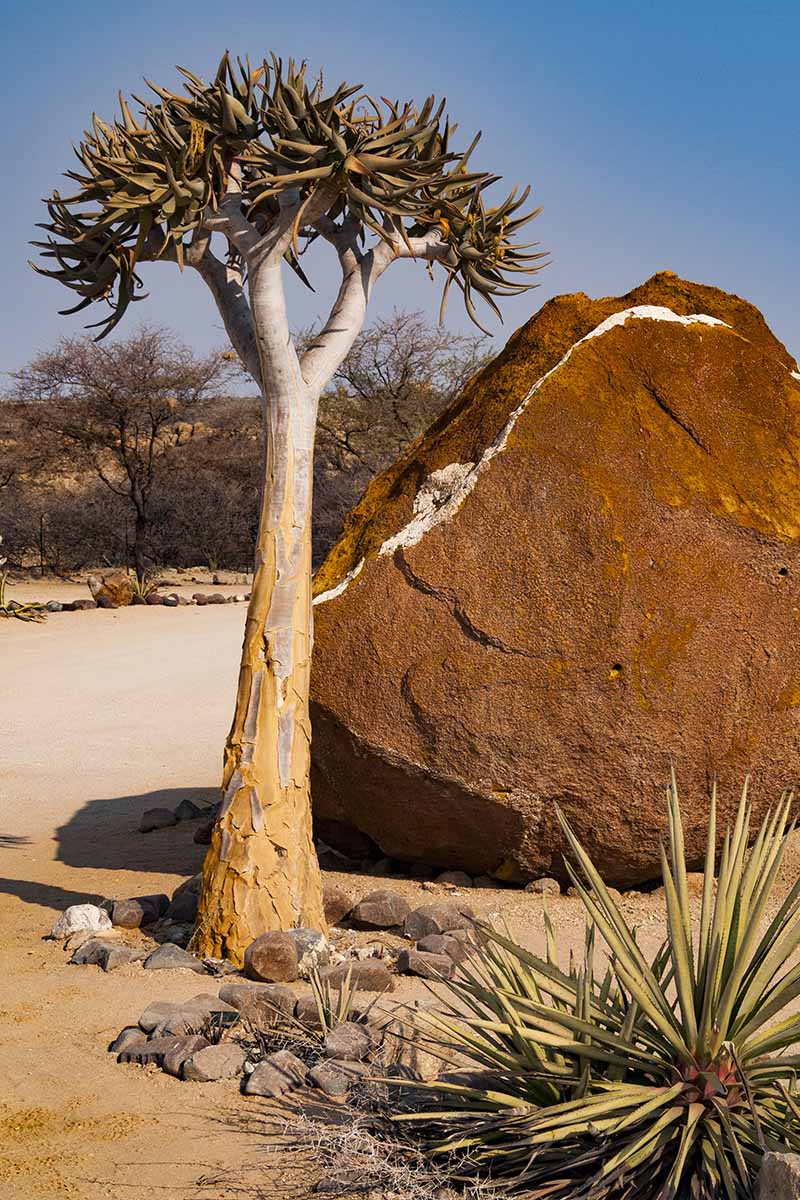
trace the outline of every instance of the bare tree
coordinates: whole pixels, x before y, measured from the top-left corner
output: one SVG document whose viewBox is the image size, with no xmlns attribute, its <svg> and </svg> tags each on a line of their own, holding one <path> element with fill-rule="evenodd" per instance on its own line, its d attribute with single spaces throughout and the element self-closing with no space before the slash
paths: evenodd
<svg viewBox="0 0 800 1200">
<path fill-rule="evenodd" d="M 433 325 L 422 312 L 395 311 L 391 317 L 379 319 L 359 334 L 345 360 L 339 365 L 331 381 L 333 386 L 320 397 L 317 434 L 319 446 L 326 460 L 343 471 L 358 463 L 371 475 L 387 466 L 459 395 L 468 380 L 489 360 L 486 336 L 458 334 Z"/>
<path fill-rule="evenodd" d="M 55 264 L 49 273 L 78 294 L 77 310 L 101 299 L 112 303 L 103 331 L 114 326 L 136 294 L 138 265 L 146 260 L 172 261 L 196 270 L 211 290 L 233 346 L 261 392 L 265 446 L 262 504 L 234 718 L 226 746 L 221 809 L 205 864 L 193 947 L 205 955 L 225 954 L 239 964 L 249 943 L 265 930 L 305 925 L 325 929 L 319 872 L 311 837 L 309 688 L 312 636 L 310 524 L 314 442 L 319 398 L 354 344 L 378 279 L 399 259 L 418 259 L 444 270 L 444 297 L 455 282 L 472 317 L 476 295 L 499 313 L 496 299 L 525 290 L 541 255 L 524 253 L 515 236 L 533 214 L 519 215 L 528 191 L 490 206 L 484 192 L 498 177 L 467 169 L 474 143 L 463 153 L 451 148 L 453 129 L 431 97 L 420 107 L 377 101 L 345 83 L 328 92 L 293 63 L 232 64 L 226 53 L 211 85 L 184 69 L 185 95 L 154 86 L 155 98 L 136 120 L 123 100 L 121 116 L 110 125 L 96 118 L 78 148 L 77 194 L 65 200 L 56 192 L 50 200 L 44 255 Z M 284 262 L 303 279 L 302 250 L 317 238 L 330 243 L 341 265 L 341 283 L 326 323 L 301 355 L 291 337 L 284 288 Z M 223 240 L 222 257 L 213 252 L 217 233 Z"/>
<path fill-rule="evenodd" d="M 181 438 L 184 416 L 226 376 L 230 368 L 222 352 L 198 357 L 166 330 L 144 326 L 127 339 L 101 344 L 89 338 L 63 338 L 53 350 L 40 354 L 29 365 L 12 375 L 16 397 L 28 404 L 32 429 L 54 436 L 70 449 L 76 465 L 90 469 L 113 494 L 123 499 L 130 511 L 133 529 L 132 562 L 139 578 L 145 575 L 152 502 L 167 448 Z"/>
</svg>

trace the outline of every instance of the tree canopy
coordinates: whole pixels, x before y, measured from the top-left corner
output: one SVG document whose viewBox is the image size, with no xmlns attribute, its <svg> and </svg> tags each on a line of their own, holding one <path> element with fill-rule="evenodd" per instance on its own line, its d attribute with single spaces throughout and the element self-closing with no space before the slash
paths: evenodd
<svg viewBox="0 0 800 1200">
<path fill-rule="evenodd" d="M 343 82 L 327 93 L 321 77 L 309 83 L 305 66 L 273 57 L 256 68 L 225 53 L 211 84 L 184 69 L 185 94 L 177 94 L 147 81 L 156 99 L 140 100 L 138 117 L 120 93 L 120 115 L 109 124 L 96 116 L 75 151 L 82 169 L 66 172 L 78 190 L 63 198 L 57 190 L 48 200 L 47 240 L 35 243 L 54 265 L 32 266 L 73 289 L 79 300 L 66 314 L 106 301 L 112 311 L 94 324 L 102 338 L 119 322 L 131 301 L 142 298 L 139 263 L 163 258 L 198 266 L 212 288 L 226 285 L 208 252 L 208 238 L 215 226 L 228 234 L 228 264 L 247 270 L 250 249 L 289 215 L 291 236 L 283 256 L 303 282 L 310 285 L 300 261 L 304 251 L 317 237 L 363 239 L 369 230 L 397 255 L 416 257 L 414 239 L 425 238 L 429 270 L 435 261 L 444 272 L 442 314 L 453 282 L 461 290 L 468 315 L 480 326 L 473 298 L 477 295 L 500 317 L 497 299 L 527 290 L 544 254 L 516 241 L 519 232 L 540 210 L 521 213 L 530 189 L 491 205 L 485 193 L 500 177 L 468 168 L 479 134 L 463 152 L 452 148 L 456 130 L 432 96 L 420 106 L 379 99 Z"/>
</svg>

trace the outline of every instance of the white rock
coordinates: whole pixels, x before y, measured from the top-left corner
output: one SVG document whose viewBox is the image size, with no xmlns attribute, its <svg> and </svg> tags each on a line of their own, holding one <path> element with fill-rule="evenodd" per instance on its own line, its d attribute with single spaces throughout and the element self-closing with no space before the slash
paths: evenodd
<svg viewBox="0 0 800 1200">
<path fill-rule="evenodd" d="M 50 936 L 55 939 L 63 939 L 76 932 L 84 930 L 95 932 L 110 930 L 113 924 L 107 912 L 93 904 L 70 905 L 56 921 L 52 929 Z"/>
</svg>

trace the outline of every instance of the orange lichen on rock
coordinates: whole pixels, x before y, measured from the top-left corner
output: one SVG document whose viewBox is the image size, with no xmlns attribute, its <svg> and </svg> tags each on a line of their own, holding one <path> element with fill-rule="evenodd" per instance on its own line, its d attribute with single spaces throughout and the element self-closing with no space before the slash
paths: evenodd
<svg viewBox="0 0 800 1200">
<path fill-rule="evenodd" d="M 621 298 L 558 297 L 545 305 L 398 464 L 374 480 L 318 575 L 314 679 L 314 801 L 318 814 L 362 828 L 387 854 L 512 878 L 564 872 L 554 803 L 560 803 L 613 882 L 634 882 L 657 874 L 663 777 L 669 754 L 698 801 L 715 771 L 734 787 L 750 769 L 765 804 L 800 771 L 796 708 L 785 699 L 795 677 L 796 582 L 800 574 L 800 390 L 795 363 L 753 306 L 732 295 L 663 272 Z M 704 811 L 689 812 L 689 848 L 699 851 Z M 632 308 L 641 310 L 616 323 L 609 318 Z"/>
</svg>

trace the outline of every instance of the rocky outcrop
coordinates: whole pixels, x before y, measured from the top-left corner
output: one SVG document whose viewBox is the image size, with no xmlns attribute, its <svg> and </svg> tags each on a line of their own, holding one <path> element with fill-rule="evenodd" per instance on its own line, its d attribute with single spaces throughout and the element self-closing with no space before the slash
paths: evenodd
<svg viewBox="0 0 800 1200">
<path fill-rule="evenodd" d="M 400 462 L 373 482 L 316 578 L 313 785 L 317 817 L 362 831 L 387 855 L 511 879 L 565 875 L 555 806 L 560 804 L 611 883 L 630 884 L 657 876 L 667 762 L 673 758 L 683 791 L 689 857 L 700 862 L 709 781 L 717 773 L 729 806 L 749 770 L 756 807 L 763 808 L 800 775 L 800 379 L 796 364 L 753 306 L 734 296 L 663 273 L 621 298 L 560 297 L 546 304 Z"/>
<path fill-rule="evenodd" d="M 111 572 L 100 577 L 93 575 L 88 576 L 87 584 L 93 598 L 99 607 L 115 608 L 128 606 L 132 603 L 134 595 L 134 587 L 128 574 L 124 572 Z"/>
</svg>

